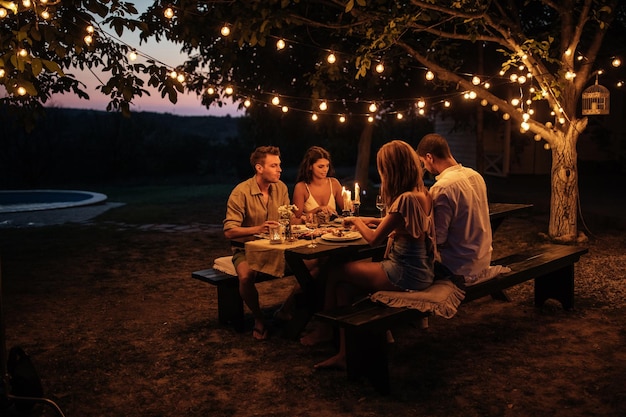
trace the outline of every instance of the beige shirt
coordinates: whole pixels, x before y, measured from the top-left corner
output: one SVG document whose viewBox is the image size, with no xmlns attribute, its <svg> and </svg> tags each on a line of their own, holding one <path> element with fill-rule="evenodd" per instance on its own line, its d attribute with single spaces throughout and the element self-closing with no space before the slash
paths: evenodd
<svg viewBox="0 0 626 417">
<path fill-rule="evenodd" d="M 269 186 L 269 198 L 266 204 L 263 200 L 263 196 L 254 176 L 236 186 L 230 194 L 227 204 L 226 216 L 223 222 L 223 230 L 225 231 L 240 226 L 247 227 L 260 225 L 267 220 L 278 220 L 278 207 L 282 205 L 286 205 L 290 204 L 288 189 L 284 183 L 280 181 Z"/>
</svg>

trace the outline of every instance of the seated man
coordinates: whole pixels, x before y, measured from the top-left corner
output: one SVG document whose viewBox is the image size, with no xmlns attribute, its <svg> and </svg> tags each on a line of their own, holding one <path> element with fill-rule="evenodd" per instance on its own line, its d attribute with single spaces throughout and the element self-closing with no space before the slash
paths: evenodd
<svg viewBox="0 0 626 417">
<path fill-rule="evenodd" d="M 278 206 L 290 204 L 287 186 L 280 179 L 281 171 L 280 149 L 273 146 L 263 146 L 258 148 L 251 154 L 250 162 L 255 172 L 253 177 L 237 185 L 230 194 L 227 204 L 226 216 L 223 222 L 224 235 L 228 239 L 232 239 L 250 236 L 269 231 L 269 227 L 278 225 Z M 268 333 L 260 306 L 258 292 L 255 285 L 256 272 L 250 268 L 243 248 L 233 248 L 233 261 L 239 280 L 239 292 L 244 302 L 252 312 L 255 320 L 253 334 L 254 339 L 262 340 L 268 338 Z"/>
<path fill-rule="evenodd" d="M 436 134 L 428 134 L 422 138 L 417 148 L 418 157 L 424 165 L 425 169 L 436 176 L 436 182 L 430 189 L 434 204 L 434 212 L 436 235 L 436 241 L 442 264 L 455 275 L 462 275 L 467 283 L 475 282 L 480 276 L 488 273 L 492 255 L 492 235 L 486 185 L 482 176 L 471 168 L 464 167 L 453 158 L 448 144 L 443 136 Z"/>
</svg>

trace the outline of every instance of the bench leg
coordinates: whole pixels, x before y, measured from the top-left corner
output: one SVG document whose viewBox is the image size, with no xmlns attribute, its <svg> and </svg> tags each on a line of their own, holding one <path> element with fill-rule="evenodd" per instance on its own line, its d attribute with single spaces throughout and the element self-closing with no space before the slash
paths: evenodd
<svg viewBox="0 0 626 417">
<path fill-rule="evenodd" d="M 535 306 L 540 307 L 544 304 L 547 299 L 551 298 L 561 302 L 563 309 L 570 310 L 573 308 L 574 300 L 574 265 L 572 264 L 546 275 L 535 278 Z"/>
<path fill-rule="evenodd" d="M 220 324 L 224 325 L 229 324 L 233 324 L 236 326 L 242 326 L 244 317 L 243 306 L 243 301 L 240 295 L 239 290 L 238 281 L 226 283 L 217 286 L 218 298 L 218 319 Z"/>
<path fill-rule="evenodd" d="M 345 334 L 347 376 L 349 380 L 354 381 L 361 377 L 366 377 L 378 392 L 382 394 L 388 394 L 390 390 L 389 383 L 388 356 L 388 344 L 385 330 L 362 332 L 346 329 Z"/>
</svg>

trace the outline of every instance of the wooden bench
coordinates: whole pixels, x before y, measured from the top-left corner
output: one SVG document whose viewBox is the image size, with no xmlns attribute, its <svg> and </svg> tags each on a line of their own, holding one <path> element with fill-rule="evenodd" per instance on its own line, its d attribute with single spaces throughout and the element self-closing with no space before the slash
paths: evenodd
<svg viewBox="0 0 626 417">
<path fill-rule="evenodd" d="M 224 325 L 229 324 L 233 325 L 237 328 L 242 328 L 244 320 L 244 314 L 243 301 L 239 292 L 239 282 L 238 277 L 211 268 L 192 272 L 192 278 L 217 286 L 218 304 L 218 319 L 219 323 Z M 256 283 L 272 280 L 279 277 L 266 274 L 258 273 Z"/>
<path fill-rule="evenodd" d="M 426 313 L 404 307 L 398 308 L 366 301 L 335 310 L 316 313 L 316 318 L 345 330 L 347 377 L 350 381 L 363 377 L 367 378 L 378 391 L 384 394 L 389 393 L 388 346 L 386 331 L 399 323 L 426 317 Z M 543 246 L 493 261 L 493 265 L 503 265 L 511 268 L 511 272 L 502 274 L 490 280 L 467 287 L 463 304 L 491 294 L 494 298 L 502 299 L 502 291 L 515 285 L 534 279 L 534 304 L 540 308 L 548 298 L 559 300 L 566 311 L 574 307 L 574 265 L 589 249 L 580 247 L 560 245 L 543 245 Z"/>
</svg>

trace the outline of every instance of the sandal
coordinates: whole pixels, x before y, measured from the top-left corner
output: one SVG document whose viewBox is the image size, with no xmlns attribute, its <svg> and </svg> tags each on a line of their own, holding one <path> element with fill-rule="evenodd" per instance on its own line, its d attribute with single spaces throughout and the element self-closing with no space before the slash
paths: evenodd
<svg viewBox="0 0 626 417">
<path fill-rule="evenodd" d="M 264 340 L 268 339 L 268 332 L 267 328 L 260 329 L 256 327 L 253 330 L 253 338 L 257 340 Z"/>
</svg>

